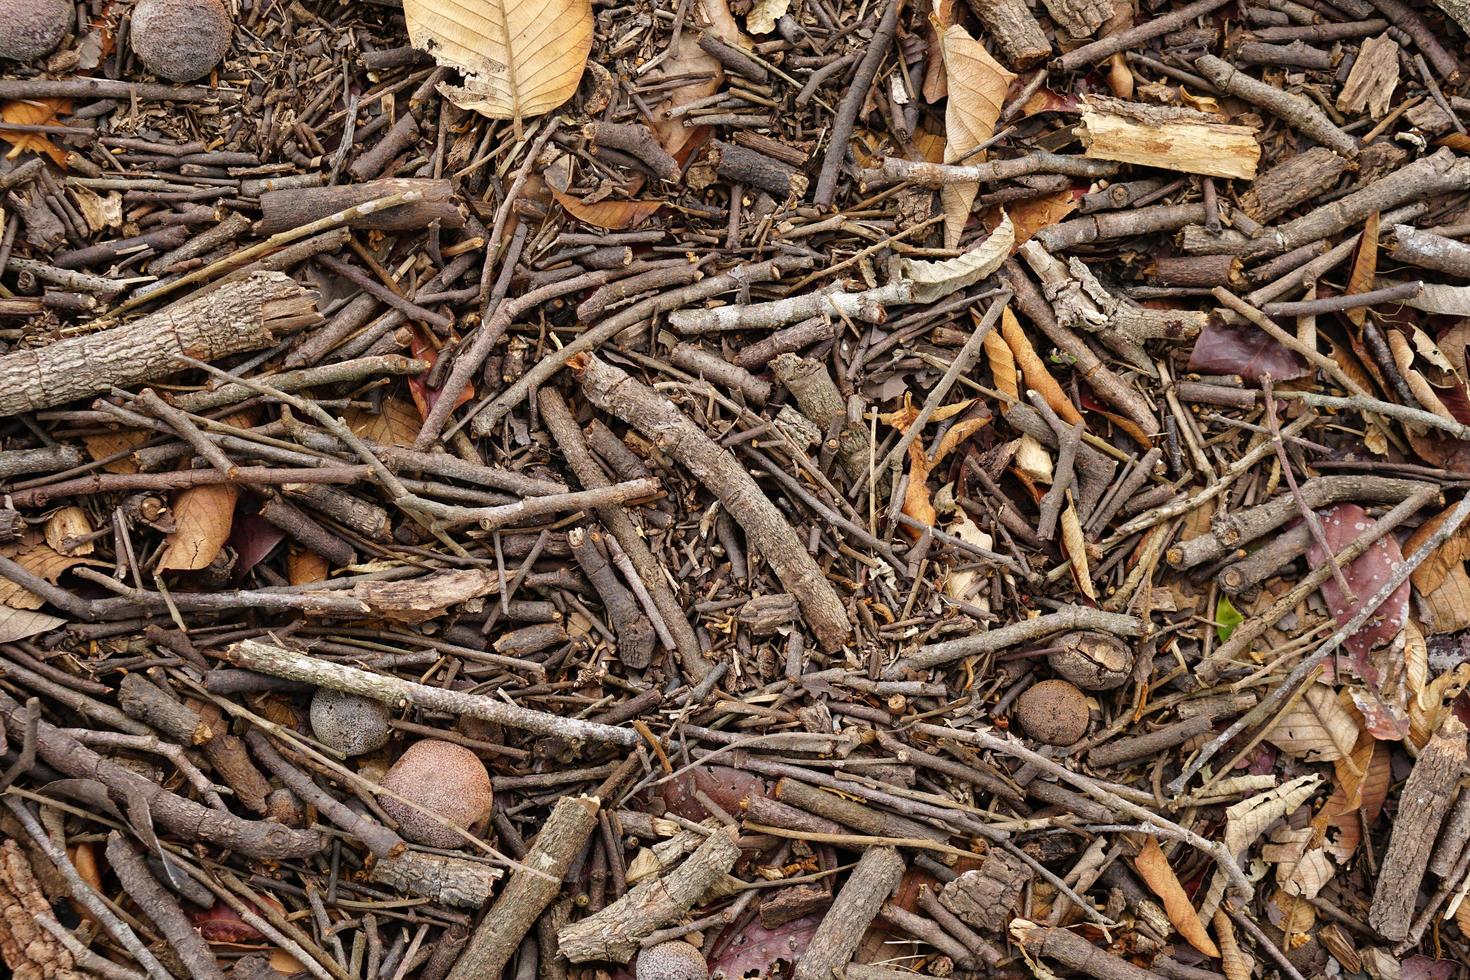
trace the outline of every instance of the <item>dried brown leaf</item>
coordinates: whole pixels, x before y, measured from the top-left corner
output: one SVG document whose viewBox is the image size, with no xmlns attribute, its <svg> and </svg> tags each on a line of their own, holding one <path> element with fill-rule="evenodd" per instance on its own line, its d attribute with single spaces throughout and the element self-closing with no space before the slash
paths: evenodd
<svg viewBox="0 0 1470 980">
<path fill-rule="evenodd" d="M 70 505 L 58 509 L 47 519 L 44 529 L 44 536 L 48 545 L 56 551 L 81 556 L 90 554 L 95 550 L 91 540 L 78 541 L 69 551 L 64 547 L 69 539 L 81 539 L 91 533 L 93 529 L 87 514 L 81 507 Z"/>
<path fill-rule="evenodd" d="M 1232 854 L 1239 855 L 1264 833 L 1271 824 L 1294 811 L 1313 795 L 1322 781 L 1317 775 L 1305 775 L 1292 780 L 1270 791 L 1256 795 L 1232 805 L 1225 812 L 1227 821 L 1224 836 L 1225 844 Z"/>
<path fill-rule="evenodd" d="M 235 486 L 223 484 L 191 487 L 179 492 L 172 505 L 176 528 L 167 538 L 163 555 L 157 567 L 160 571 L 201 569 L 208 566 L 216 557 L 230 536 L 239 491 Z"/>
<path fill-rule="evenodd" d="M 1084 421 L 1083 417 L 1052 375 L 1008 306 L 1003 312 L 1000 327 L 1002 336 L 1015 358 L 1021 370 L 1025 386 L 1038 392 L 1057 415 L 1069 424 L 1075 424 Z"/>
<path fill-rule="evenodd" d="M 440 65 L 459 70 L 465 78 L 462 88 L 441 82 L 440 93 L 461 108 L 473 110 L 491 118 L 521 121 L 553 110 L 571 98 L 579 84 L 592 43 L 594 24 L 590 0 L 479 0 L 471 5 L 454 0 L 404 0 L 404 15 L 411 44 L 431 54 Z"/>
<path fill-rule="evenodd" d="M 68 622 L 61 618 L 27 609 L 17 609 L 6 606 L 0 606 L 0 643 L 14 642 L 52 630 L 64 625 Z"/>
<path fill-rule="evenodd" d="M 1087 551 L 1087 542 L 1074 503 L 1069 493 L 1067 504 L 1060 516 L 1061 541 L 1063 550 L 1069 560 L 1074 584 L 1086 597 L 1095 603 L 1099 597 L 1092 579 Z"/>
<path fill-rule="evenodd" d="M 666 202 L 658 200 L 622 200 L 614 199 L 585 203 L 573 195 L 552 189 L 551 193 L 557 202 L 572 216 L 589 225 L 606 230 L 623 230 L 635 227 L 655 214 Z"/>
<path fill-rule="evenodd" d="M 1213 922 L 1219 941 L 1221 964 L 1221 970 L 1228 980 L 1251 980 L 1254 972 L 1254 962 L 1240 948 L 1235 936 L 1234 926 L 1229 917 L 1223 910 L 1214 913 Z"/>
<path fill-rule="evenodd" d="M 106 564 L 83 557 L 62 554 L 46 544 L 36 544 L 9 557 L 21 567 L 53 584 L 69 569 L 80 564 L 101 565 Z M 18 609 L 39 609 L 45 604 L 43 599 L 8 579 L 0 579 L 0 604 Z"/>
<path fill-rule="evenodd" d="M 1285 752 L 1309 762 L 1333 761 L 1348 756 L 1357 742 L 1360 730 L 1358 721 L 1342 704 L 1331 687 L 1321 684 L 1313 684 L 1304 695 L 1280 720 L 1267 736 L 1267 740 Z"/>
<path fill-rule="evenodd" d="M 993 59 L 983 46 L 957 24 L 947 27 L 941 37 L 941 50 L 946 72 L 947 88 L 945 163 L 953 163 L 965 158 L 972 162 L 983 160 L 982 156 L 965 157 L 992 136 L 1008 89 L 1015 76 Z M 946 247 L 955 247 L 960 240 L 978 189 L 977 182 L 960 185 L 946 185 L 940 194 L 945 217 Z"/>
<path fill-rule="evenodd" d="M 1220 952 L 1193 906 L 1155 838 L 1147 835 L 1134 865 L 1140 877 L 1163 903 L 1171 923 L 1180 934 L 1203 955 L 1219 958 Z"/>
</svg>

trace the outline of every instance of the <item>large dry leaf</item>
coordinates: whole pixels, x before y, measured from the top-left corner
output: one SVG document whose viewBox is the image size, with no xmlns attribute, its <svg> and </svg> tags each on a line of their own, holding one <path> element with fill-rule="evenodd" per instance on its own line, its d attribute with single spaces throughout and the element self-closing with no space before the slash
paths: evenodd
<svg viewBox="0 0 1470 980">
<path fill-rule="evenodd" d="M 1443 284 L 1445 283 L 1423 283 L 1422 288 L 1418 295 L 1401 301 L 1403 305 L 1425 312 L 1461 317 L 1470 316 L 1470 286 Z M 1379 288 L 1399 284 L 1394 282 L 1381 279 L 1376 282 Z"/>
<path fill-rule="evenodd" d="M 777 21 L 788 12 L 792 0 L 756 0 L 746 17 L 746 27 L 752 34 L 761 35 L 770 34 L 775 30 Z"/>
<path fill-rule="evenodd" d="M 398 396 L 388 396 L 383 401 L 379 412 L 375 413 L 355 407 L 348 407 L 344 413 L 344 418 L 355 435 L 382 446 L 411 446 L 422 424 L 422 418 L 418 413 L 414 404 Z"/>
<path fill-rule="evenodd" d="M 1239 374 L 1248 384 L 1257 385 L 1267 373 L 1276 382 L 1298 379 L 1310 373 L 1304 358 L 1280 344 L 1264 332 L 1253 326 L 1243 326 L 1212 318 L 1196 338 L 1188 363 L 1188 371 L 1207 374 Z"/>
<path fill-rule="evenodd" d="M 330 563 L 328 559 L 307 548 L 293 544 L 288 547 L 287 556 L 287 572 L 288 580 L 291 585 L 305 585 L 325 581 L 330 573 Z"/>
<path fill-rule="evenodd" d="M 404 14 L 410 41 L 417 48 L 431 54 L 440 65 L 456 69 L 464 75 L 463 87 L 440 84 L 440 93 L 461 108 L 473 110 L 491 118 L 521 120 L 551 111 L 570 99 L 578 87 L 593 40 L 593 19 L 590 0 L 404 0 Z"/>
<path fill-rule="evenodd" d="M 145 429 L 126 429 L 124 430 L 83 436 L 82 441 L 89 455 L 96 461 L 113 457 L 120 453 L 131 450 L 149 441 L 151 433 Z M 125 455 L 101 466 L 105 472 L 122 474 L 135 473 L 139 470 L 136 461 L 129 455 Z"/>
<path fill-rule="evenodd" d="M 0 120 L 17 125 L 57 125 L 61 123 L 59 116 L 70 111 L 70 100 L 56 98 L 40 99 L 8 102 L 0 107 Z M 58 166 L 66 168 L 66 152 L 41 133 L 31 132 L 18 132 L 0 128 L 0 137 L 13 145 L 6 158 L 13 158 L 26 151 L 46 155 Z"/>
<path fill-rule="evenodd" d="M 999 333 L 992 331 L 982 340 L 982 347 L 991 370 L 993 388 L 1015 400 L 1020 400 L 1019 378 L 1018 369 L 1014 355 L 1010 347 Z M 1003 316 L 1009 314 L 1008 309 Z"/>
<path fill-rule="evenodd" d="M 1304 695 L 1280 720 L 1267 736 L 1267 740 L 1288 754 L 1300 757 L 1309 762 L 1333 761 L 1348 756 L 1359 737 L 1359 723 L 1341 703 L 1332 688 L 1321 684 L 1313 684 Z"/>
<path fill-rule="evenodd" d="M 1221 964 L 1221 970 L 1228 980 L 1251 980 L 1254 974 L 1254 964 L 1251 958 L 1241 950 L 1235 936 L 1233 923 L 1225 911 L 1215 911 L 1213 921 L 1219 941 Z"/>
<path fill-rule="evenodd" d="M 1322 837 L 1322 848 L 1341 866 L 1345 866 L 1354 854 L 1361 839 L 1364 822 L 1371 826 L 1380 811 L 1392 780 L 1389 749 L 1387 745 L 1365 734 L 1355 746 L 1351 756 L 1337 761 L 1334 792 L 1314 816 L 1310 827 Z"/>
<path fill-rule="evenodd" d="M 691 24 L 699 30 L 682 30 L 670 54 L 646 77 L 651 83 L 661 79 L 690 78 L 688 82 L 668 91 L 667 97 L 655 107 L 654 116 L 650 124 L 666 151 L 677 156 L 700 127 L 686 117 L 667 118 L 669 110 L 709 96 L 720 89 L 725 77 L 722 64 L 699 45 L 700 33 L 708 33 L 731 45 L 747 49 L 753 45 L 739 29 L 724 0 L 693 0 L 688 6 L 686 28 Z"/>
<path fill-rule="evenodd" d="M 1399 634 L 1408 618 L 1411 589 L 1409 581 L 1399 585 L 1379 607 L 1366 624 L 1342 643 L 1357 673 L 1371 683 L 1376 683 L 1379 672 L 1372 658 L 1373 649 L 1390 644 Z M 1372 544 L 1367 551 L 1343 569 L 1345 579 L 1357 601 L 1375 595 L 1402 564 L 1403 556 L 1396 537 L 1387 535 Z M 1319 516 L 1327 545 L 1333 555 L 1360 538 L 1373 524 L 1372 518 L 1357 504 L 1339 504 L 1322 511 Z M 1339 624 L 1346 624 L 1359 612 L 1359 604 L 1343 594 L 1341 587 L 1334 577 L 1321 585 L 1321 594 Z M 1314 567 L 1329 560 L 1329 555 L 1314 541 L 1307 551 L 1307 561 Z"/>
<path fill-rule="evenodd" d="M 1238 856 L 1258 838 L 1272 823 L 1294 811 L 1313 795 L 1322 780 L 1317 775 L 1306 775 L 1295 779 L 1267 792 L 1253 796 L 1234 804 L 1225 811 L 1227 821 L 1224 840 L 1229 852 Z"/>
<path fill-rule="evenodd" d="M 1282 891 L 1294 896 L 1312 899 L 1334 877 L 1336 869 L 1321 846 L 1312 846 L 1317 833 L 1309 826 L 1297 828 L 1284 824 L 1271 832 L 1269 842 L 1261 848 L 1261 860 L 1276 865 L 1276 879 Z"/>
<path fill-rule="evenodd" d="M 983 46 L 958 25 L 950 25 L 941 36 L 941 50 L 946 72 L 947 88 L 945 163 L 958 162 L 992 136 L 1009 86 L 1016 76 L 993 59 Z M 945 185 L 940 194 L 945 216 L 945 238 L 947 247 L 955 247 L 960 239 L 978 188 L 978 183 Z M 974 162 L 984 158 L 975 155 L 966 162 Z"/>
<path fill-rule="evenodd" d="M 6 606 L 0 606 L 0 643 L 10 643 L 46 632 L 66 624 L 66 620 L 47 614 L 25 609 L 16 609 Z"/>
<path fill-rule="evenodd" d="M 1135 867 L 1140 877 L 1163 903 L 1170 920 L 1176 930 L 1202 954 L 1218 958 L 1220 953 L 1154 837 L 1148 835 L 1135 861 Z"/>
<path fill-rule="evenodd" d="M 1052 193 L 1011 203 L 1007 207 L 1016 228 L 1016 246 L 1023 244 L 1041 230 L 1062 221 L 1079 206 L 1077 194 L 1070 188 Z"/>
<path fill-rule="evenodd" d="M 962 254 L 946 260 L 922 261 L 904 259 L 901 266 L 903 276 L 915 284 L 913 301 L 922 304 L 929 304 L 976 283 L 995 272 L 1010 254 L 1014 243 L 1014 228 L 1008 216 L 1004 218 L 985 240 Z"/>
<path fill-rule="evenodd" d="M 623 230 L 635 227 L 656 213 L 666 203 L 659 200 L 628 200 L 610 199 L 588 204 L 571 194 L 552 189 L 551 193 L 557 202 L 572 216 L 589 225 L 606 230 Z"/>
<path fill-rule="evenodd" d="M 37 544 L 10 557 L 17 565 L 55 585 L 65 571 L 79 564 L 100 565 L 107 564 L 82 557 L 62 554 L 46 544 Z M 0 604 L 18 609 L 40 609 L 44 603 L 43 599 L 8 579 L 0 579 Z"/>
<path fill-rule="evenodd" d="M 1371 291 L 1374 287 L 1379 247 L 1379 212 L 1373 212 L 1366 220 L 1345 294 L 1351 295 Z M 1347 318 L 1360 329 L 1366 320 L 1367 307 L 1358 307 L 1346 311 Z"/>
<path fill-rule="evenodd" d="M 182 491 L 175 500 L 172 507 L 176 528 L 168 537 L 163 555 L 158 565 L 160 571 L 178 570 L 183 571 L 205 568 L 214 560 L 229 537 L 233 526 L 233 516 L 239 490 L 235 486 L 223 484 L 191 487 Z"/>
</svg>

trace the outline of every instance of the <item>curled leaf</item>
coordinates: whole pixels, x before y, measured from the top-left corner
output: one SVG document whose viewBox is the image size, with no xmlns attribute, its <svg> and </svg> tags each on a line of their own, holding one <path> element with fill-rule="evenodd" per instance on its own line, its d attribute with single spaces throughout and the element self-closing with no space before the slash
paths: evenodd
<svg viewBox="0 0 1470 980">
<path fill-rule="evenodd" d="M 1148 835 L 1135 861 L 1135 867 L 1140 877 L 1163 903 L 1170 921 L 1181 935 L 1203 955 L 1219 958 L 1220 952 L 1193 906 L 1155 838 Z"/>
</svg>

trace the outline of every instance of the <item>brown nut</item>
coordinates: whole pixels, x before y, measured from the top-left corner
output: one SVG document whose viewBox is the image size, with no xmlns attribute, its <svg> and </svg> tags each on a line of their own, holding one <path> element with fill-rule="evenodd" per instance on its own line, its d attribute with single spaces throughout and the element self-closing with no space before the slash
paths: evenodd
<svg viewBox="0 0 1470 980">
<path fill-rule="evenodd" d="M 1077 631 L 1061 636 L 1056 645 L 1061 648 L 1048 655 L 1048 662 L 1055 672 L 1084 690 L 1103 691 L 1117 688 L 1126 682 L 1134 666 L 1134 656 L 1128 645 L 1118 638 L 1107 634 L 1091 631 Z"/>
<path fill-rule="evenodd" d="M 481 760 L 467 748 L 438 739 L 425 739 L 410 746 L 383 778 L 382 787 L 443 818 L 454 826 L 465 830 L 488 816 L 493 802 L 490 776 Z M 443 823 L 384 793 L 379 799 L 382 809 L 399 824 L 399 833 L 413 842 L 440 848 L 460 848 L 465 839 Z"/>
<path fill-rule="evenodd" d="M 74 7 L 68 0 L 6 0 L 0 7 L 0 58 L 24 62 L 43 56 L 54 50 L 72 27 L 74 20 Z"/>
<path fill-rule="evenodd" d="M 134 52 L 151 72 L 175 82 L 190 82 L 208 75 L 228 51 L 233 29 L 230 17 L 219 0 L 140 0 L 133 12 L 129 39 Z"/>
<path fill-rule="evenodd" d="M 679 939 L 658 944 L 641 952 L 638 957 L 635 968 L 636 980 L 708 980 L 709 972 L 703 954 L 689 943 Z"/>
<path fill-rule="evenodd" d="M 1089 710 L 1084 693 L 1076 685 L 1064 680 L 1046 680 L 1033 685 L 1017 699 L 1014 714 L 1027 735 L 1043 743 L 1059 746 L 1067 746 L 1079 741 L 1086 733 L 1089 723 Z"/>
</svg>

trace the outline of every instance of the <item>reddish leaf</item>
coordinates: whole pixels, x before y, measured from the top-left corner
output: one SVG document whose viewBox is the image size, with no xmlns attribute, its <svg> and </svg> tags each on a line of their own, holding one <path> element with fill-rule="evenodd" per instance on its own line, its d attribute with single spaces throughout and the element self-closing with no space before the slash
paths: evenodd
<svg viewBox="0 0 1470 980">
<path fill-rule="evenodd" d="M 443 394 L 441 389 L 430 388 L 426 382 L 429 372 L 419 375 L 410 375 L 408 379 L 411 394 L 421 417 L 426 417 Z M 418 329 L 413 329 L 411 339 L 411 350 L 414 358 L 425 361 L 432 366 L 437 362 L 438 353 L 425 339 Z M 474 387 L 467 384 L 456 399 L 454 407 L 457 408 L 474 399 Z"/>
<path fill-rule="evenodd" d="M 266 937 L 251 925 L 247 923 L 229 906 L 220 901 L 209 909 L 200 911 L 190 911 L 189 916 L 191 921 L 199 930 L 203 939 L 207 942 L 230 943 L 255 943 L 264 941 Z"/>
<path fill-rule="evenodd" d="M 233 526 L 229 544 L 237 553 L 236 575 L 242 577 L 257 564 L 269 556 L 285 538 L 285 533 L 256 514 L 251 514 L 238 519 Z"/>
<path fill-rule="evenodd" d="M 1373 648 L 1391 642 L 1403 628 L 1408 616 L 1411 587 L 1407 579 L 1388 598 L 1364 627 L 1346 640 L 1344 644 L 1358 673 L 1371 684 L 1377 684 L 1378 673 L 1370 659 Z M 1356 597 L 1362 602 L 1377 592 L 1404 559 L 1397 540 L 1390 535 L 1380 539 L 1344 570 L 1345 578 Z M 1360 537 L 1374 523 L 1362 508 L 1352 504 L 1343 504 L 1321 511 L 1320 516 L 1327 543 L 1334 553 Z M 1321 591 L 1338 624 L 1345 623 L 1357 613 L 1358 605 L 1348 603 L 1334 577 L 1323 584 Z M 1327 560 L 1320 547 L 1314 542 L 1308 552 L 1308 562 L 1314 567 Z"/>
<path fill-rule="evenodd" d="M 1301 356 L 1281 345 L 1255 326 L 1240 326 L 1212 320 L 1198 336 L 1188 363 L 1188 371 L 1209 374 L 1239 375 L 1249 384 L 1256 385 L 1268 373 L 1275 382 L 1293 380 L 1308 375 L 1308 366 Z"/>
<path fill-rule="evenodd" d="M 1401 980 L 1448 980 L 1456 974 L 1456 963 L 1451 960 L 1435 960 L 1423 955 L 1413 955 L 1400 963 Z"/>
<path fill-rule="evenodd" d="M 807 948 L 821 920 L 821 916 L 811 915 L 786 923 L 773 930 L 763 927 L 758 918 L 751 920 L 734 940 L 727 944 L 719 956 L 709 963 L 711 977 L 723 977 L 727 980 L 736 980 L 748 976 L 768 977 L 774 975 L 774 969 L 779 962 L 793 963 Z"/>
<path fill-rule="evenodd" d="M 687 819 L 702 820 L 710 816 L 708 810 L 694 795 L 696 791 L 702 791 L 721 808 L 733 815 L 738 815 L 742 808 L 742 801 L 752 796 L 766 795 L 766 786 L 762 779 L 742 770 L 720 765 L 700 765 L 659 787 L 663 801 L 669 810 Z"/>
</svg>

